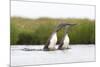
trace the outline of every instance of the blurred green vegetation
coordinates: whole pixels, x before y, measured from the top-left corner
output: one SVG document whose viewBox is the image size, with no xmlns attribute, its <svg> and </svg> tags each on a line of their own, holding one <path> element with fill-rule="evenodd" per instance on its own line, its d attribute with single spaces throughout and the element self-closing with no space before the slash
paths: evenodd
<svg viewBox="0 0 100 67">
<path fill-rule="evenodd" d="M 95 44 L 95 20 L 86 19 L 82 19 L 78 18 L 80 19 L 73 18 L 61 19 L 45 18 L 31 19 L 27 18 L 15 17 L 11 17 L 11 21 L 10 25 L 11 23 L 10 27 L 11 26 L 10 30 L 11 28 L 10 37 L 11 38 L 10 43 L 12 45 L 25 45 L 40 44 L 45 44 L 50 36 L 52 32 L 56 25 L 57 26 L 60 22 L 61 24 L 60 20 L 62 20 L 66 22 L 67 23 L 75 23 L 78 25 L 71 27 L 70 28 L 69 35 L 70 39 L 70 43 L 73 44 Z M 58 44 L 63 36 L 63 31 L 64 33 L 63 28 L 62 30 L 58 32 Z"/>
</svg>

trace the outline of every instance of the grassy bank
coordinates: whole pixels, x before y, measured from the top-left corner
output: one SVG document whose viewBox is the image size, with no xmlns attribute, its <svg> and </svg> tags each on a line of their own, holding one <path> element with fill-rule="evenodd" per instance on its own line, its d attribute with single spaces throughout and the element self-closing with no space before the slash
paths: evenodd
<svg viewBox="0 0 100 67">
<path fill-rule="evenodd" d="M 10 25 L 11 33 L 10 31 L 11 36 L 10 36 L 11 38 L 10 43 L 11 45 L 15 45 L 22 44 L 22 45 L 26 44 L 30 45 L 28 44 L 45 44 L 50 35 L 57 24 L 62 23 L 58 21 L 62 20 L 66 21 L 66 23 L 76 23 L 77 25 L 71 28 L 70 29 L 69 35 L 70 39 L 70 43 L 73 44 L 94 44 L 95 42 L 95 22 L 94 20 L 84 19 L 66 18 L 68 19 L 60 19 L 46 18 L 32 19 L 17 17 L 11 17 L 11 27 Z M 58 32 L 58 44 L 61 39 L 63 35 L 63 30 L 62 30 Z"/>
</svg>

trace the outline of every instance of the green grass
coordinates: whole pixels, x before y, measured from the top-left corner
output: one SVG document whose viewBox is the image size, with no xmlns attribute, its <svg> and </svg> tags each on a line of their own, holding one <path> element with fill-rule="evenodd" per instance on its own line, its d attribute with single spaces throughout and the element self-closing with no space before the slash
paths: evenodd
<svg viewBox="0 0 100 67">
<path fill-rule="evenodd" d="M 76 23 L 77 25 L 73 27 L 71 27 L 69 32 L 70 42 L 72 44 L 94 44 L 95 42 L 95 20 L 85 19 L 79 19 L 81 18 L 77 19 L 73 18 L 59 19 L 47 18 L 31 19 L 27 18 L 15 17 L 11 17 L 11 26 L 10 30 L 11 28 L 10 37 L 11 37 L 10 44 L 13 45 L 21 45 L 28 44 L 26 45 L 35 44 L 45 44 L 50 35 L 57 24 L 58 25 L 60 23 L 62 23 L 58 21 L 63 20 L 67 22 L 65 23 Z M 63 31 L 64 33 L 63 28 L 62 30 L 58 32 L 58 43 L 59 43 L 63 35 Z"/>
</svg>

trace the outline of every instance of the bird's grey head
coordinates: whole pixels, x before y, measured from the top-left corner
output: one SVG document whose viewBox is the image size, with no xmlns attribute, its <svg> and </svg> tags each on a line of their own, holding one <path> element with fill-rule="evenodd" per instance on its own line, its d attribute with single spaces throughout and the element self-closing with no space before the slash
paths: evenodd
<svg viewBox="0 0 100 67">
<path fill-rule="evenodd" d="M 70 27 L 75 25 L 77 24 L 66 23 L 62 23 L 58 25 L 56 29 L 56 31 L 58 31 L 63 28 L 66 27 Z"/>
</svg>

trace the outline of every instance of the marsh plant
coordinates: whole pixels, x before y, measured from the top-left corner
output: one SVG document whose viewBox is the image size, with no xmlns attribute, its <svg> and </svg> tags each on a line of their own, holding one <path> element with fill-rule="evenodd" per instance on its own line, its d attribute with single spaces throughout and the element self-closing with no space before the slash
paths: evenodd
<svg viewBox="0 0 100 67">
<path fill-rule="evenodd" d="M 11 21 L 10 25 L 11 23 L 10 27 L 11 25 L 10 30 L 11 28 L 10 37 L 11 37 L 10 44 L 13 45 L 32 45 L 36 44 L 34 45 L 39 44 L 37 45 L 41 44 L 45 44 L 50 35 L 57 24 L 62 23 L 58 21 L 61 20 L 62 20 L 66 22 L 67 23 L 76 23 L 77 25 L 73 27 L 71 27 L 69 32 L 70 42 L 72 44 L 94 44 L 95 42 L 95 20 L 88 19 L 72 18 L 61 19 L 45 18 L 31 19 L 27 18 L 15 17 L 11 17 Z M 58 44 L 63 35 L 63 30 L 62 30 L 58 32 Z"/>
</svg>

